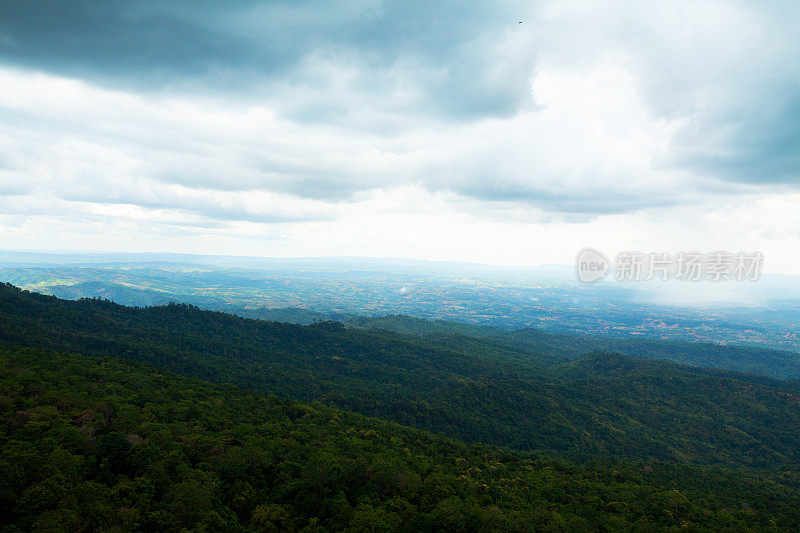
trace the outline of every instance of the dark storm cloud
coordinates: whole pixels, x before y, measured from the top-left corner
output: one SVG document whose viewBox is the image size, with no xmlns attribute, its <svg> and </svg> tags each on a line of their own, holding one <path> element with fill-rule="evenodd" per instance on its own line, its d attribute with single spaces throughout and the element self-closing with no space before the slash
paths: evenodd
<svg viewBox="0 0 800 533">
<path fill-rule="evenodd" d="M 677 135 L 673 142 L 675 149 L 671 164 L 691 169 L 708 176 L 715 176 L 731 182 L 755 185 L 800 185 L 800 83 L 784 80 L 758 94 L 751 94 L 746 100 L 687 127 Z"/>
<path fill-rule="evenodd" d="M 203 77 L 209 74 L 215 65 L 238 67 L 252 59 L 252 49 L 245 40 L 212 29 L 155 9 L 142 9 L 132 2 L 67 2 L 56 0 L 45 0 L 36 2 L 3 2 L 0 6 L 3 57 L 18 64 L 58 73 L 110 80 L 121 76 L 123 83 L 143 84 L 165 84 L 176 78 L 187 76 Z M 290 59 L 267 50 L 258 60 L 275 71 Z"/>
<path fill-rule="evenodd" d="M 514 3 L 497 6 L 456 2 L 339 2 L 279 1 L 267 2 L 145 1 L 69 2 L 49 0 L 34 2 L 0 2 L 0 49 L 5 60 L 17 65 L 139 90 L 264 92 L 276 81 L 301 86 L 308 83 L 323 89 L 330 82 L 307 70 L 316 60 L 342 62 L 359 70 L 350 92 L 370 95 L 411 89 L 417 94 L 405 111 L 422 111 L 451 118 L 512 114 L 527 97 L 533 57 L 507 56 L 490 46 L 508 32 L 518 31 Z M 337 119 L 354 101 L 329 97 L 294 106 L 294 115 L 312 120 Z M 512 77 L 497 71 L 497 66 L 513 60 Z M 399 74 L 392 74 L 400 65 L 407 69 Z"/>
</svg>

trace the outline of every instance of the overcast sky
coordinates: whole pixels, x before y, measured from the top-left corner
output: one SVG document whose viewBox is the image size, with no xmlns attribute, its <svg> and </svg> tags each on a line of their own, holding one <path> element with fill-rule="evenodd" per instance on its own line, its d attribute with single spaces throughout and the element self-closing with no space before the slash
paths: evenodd
<svg viewBox="0 0 800 533">
<path fill-rule="evenodd" d="M 512 264 L 571 263 L 580 247 L 591 246 L 606 251 L 762 250 L 767 272 L 800 272 L 800 7 L 797 2 L 476 2 L 286 1 L 125 1 L 81 2 L 0 0 L 0 249 L 162 251 L 271 256 L 381 256 Z"/>
</svg>

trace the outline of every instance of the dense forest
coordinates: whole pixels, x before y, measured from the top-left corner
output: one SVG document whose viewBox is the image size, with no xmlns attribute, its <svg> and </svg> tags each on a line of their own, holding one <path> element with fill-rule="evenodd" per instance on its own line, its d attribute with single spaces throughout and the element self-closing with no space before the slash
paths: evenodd
<svg viewBox="0 0 800 533">
<path fill-rule="evenodd" d="M 153 366 L 110 358 L 94 358 L 30 349 L 3 350 L 0 354 L 0 521 L 3 531 L 318 531 L 333 530 L 362 531 L 651 531 L 655 529 L 739 531 L 746 529 L 780 530 L 797 529 L 800 488 L 796 474 L 787 472 L 766 476 L 717 468 L 696 468 L 660 463 L 585 464 L 578 466 L 483 445 L 469 445 L 394 424 L 314 404 L 302 404 L 162 372 Z"/>
<path fill-rule="evenodd" d="M 0 341 L 8 346 L 26 346 L 147 361 L 169 371 L 214 382 L 224 382 L 301 401 L 315 401 L 412 426 L 468 442 L 479 442 L 545 452 L 579 461 L 611 456 L 630 459 L 669 460 L 697 464 L 715 463 L 770 468 L 800 459 L 800 397 L 796 384 L 747 375 L 597 353 L 578 359 L 557 355 L 551 348 L 540 354 L 475 338 L 437 340 L 381 330 L 349 329 L 332 322 L 304 326 L 245 319 L 183 305 L 133 309 L 97 299 L 71 301 L 25 292 L 7 285 L 0 288 Z"/>
<path fill-rule="evenodd" d="M 598 350 L 621 353 L 641 358 L 661 360 L 696 366 L 752 373 L 780 379 L 800 379 L 800 357 L 796 352 L 749 346 L 663 340 L 646 337 L 631 338 L 590 335 L 549 333 L 535 328 L 526 328 L 510 331 L 502 328 L 440 320 L 427 320 L 401 315 L 389 315 L 376 317 L 346 317 L 342 320 L 347 326 L 365 329 L 380 329 L 421 336 L 441 342 L 463 342 L 465 338 L 475 338 L 490 341 L 500 346 L 535 354 L 555 354 L 560 357 L 579 357 L 590 351 Z M 237 315 L 258 317 L 260 311 L 248 310 L 236 310 Z M 287 318 L 291 316 L 288 310 L 275 310 L 270 313 Z M 299 309 L 300 314 L 295 316 L 306 318 L 308 312 Z"/>
<path fill-rule="evenodd" d="M 331 321 L 305 326 L 249 319 L 178 304 L 136 309 L 97 299 L 67 301 L 0 285 L 0 432 L 0 514 L 5 531 L 36 530 L 345 530 L 508 530 L 797 529 L 800 494 L 800 388 L 795 382 L 595 351 L 581 356 L 551 345 L 519 344 L 478 336 L 352 328 Z"/>
</svg>

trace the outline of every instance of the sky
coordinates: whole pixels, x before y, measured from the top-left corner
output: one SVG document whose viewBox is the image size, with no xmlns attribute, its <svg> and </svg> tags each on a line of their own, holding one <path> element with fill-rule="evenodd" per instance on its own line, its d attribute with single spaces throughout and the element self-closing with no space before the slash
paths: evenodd
<svg viewBox="0 0 800 533">
<path fill-rule="evenodd" d="M 512 265 L 571 264 L 580 248 L 590 246 L 611 255 L 619 251 L 674 252 L 696 250 L 762 251 L 765 271 L 800 274 L 800 3 L 787 1 L 599 2 L 231 1 L 127 1 L 81 2 L 0 0 L 0 248 L 21 250 L 142 251 L 267 256 L 345 256 L 400 257 Z"/>
</svg>

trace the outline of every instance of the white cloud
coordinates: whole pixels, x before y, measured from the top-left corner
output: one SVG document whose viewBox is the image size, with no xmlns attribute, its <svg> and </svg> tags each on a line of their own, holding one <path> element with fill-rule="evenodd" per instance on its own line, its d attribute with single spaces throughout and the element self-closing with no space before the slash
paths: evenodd
<svg viewBox="0 0 800 533">
<path fill-rule="evenodd" d="M 570 263 L 578 248 L 589 245 L 606 250 L 759 249 L 768 256 L 767 269 L 795 272 L 800 261 L 796 224 L 797 136 L 800 113 L 800 55 L 795 26 L 797 12 L 789 5 L 763 7 L 724 0 L 688 4 L 615 2 L 603 5 L 553 0 L 506 21 L 502 11 L 492 10 L 491 28 L 472 34 L 475 19 L 459 25 L 446 35 L 426 35 L 423 43 L 388 43 L 388 37 L 366 32 L 368 20 L 383 20 L 385 4 L 370 5 L 352 15 L 360 23 L 346 27 L 340 42 L 332 43 L 334 32 L 305 37 L 313 43 L 282 76 L 277 68 L 254 91 L 190 91 L 191 83 L 146 90 L 119 82 L 112 90 L 96 76 L 75 79 L 22 67 L 0 69 L 0 247 L 157 250 L 272 255 L 381 255 L 517 264 Z M 244 37 L 254 39 L 264 28 L 255 22 Z M 239 14 L 218 23 L 232 29 Z M 386 29 L 402 35 L 404 25 Z M 378 48 L 359 48 L 360 39 Z M 274 15 L 292 18 L 291 10 Z"/>
</svg>

